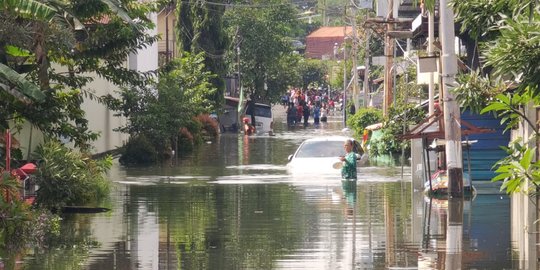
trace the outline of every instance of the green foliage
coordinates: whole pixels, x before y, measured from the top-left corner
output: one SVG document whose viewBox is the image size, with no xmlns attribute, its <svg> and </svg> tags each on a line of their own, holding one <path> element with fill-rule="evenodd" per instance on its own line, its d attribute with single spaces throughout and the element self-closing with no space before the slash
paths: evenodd
<svg viewBox="0 0 540 270">
<path fill-rule="evenodd" d="M 483 41 L 480 53 L 485 60 L 485 64 L 492 72 L 490 77 L 499 77 L 503 80 L 513 82 L 516 87 L 512 87 L 512 92 L 508 91 L 502 92 L 508 88 L 497 81 L 491 83 L 488 77 L 482 77 L 476 73 L 462 77 L 460 83 L 458 98 L 468 106 L 477 109 L 482 108 L 481 113 L 491 112 L 496 114 L 506 126 L 505 131 L 516 128 L 522 125 L 527 126 L 534 132 L 529 138 L 516 140 L 503 149 L 507 150 L 508 156 L 498 162 L 495 166 L 497 174 L 492 181 L 504 181 L 501 190 L 505 190 L 509 193 L 520 192 L 531 192 L 538 184 L 538 163 L 533 161 L 535 149 L 528 145 L 535 142 L 540 135 L 537 123 L 527 117 L 527 111 L 530 106 L 540 106 L 539 92 L 540 78 L 540 70 L 537 65 L 540 60 L 539 46 L 540 42 L 540 12 L 537 7 L 537 0 L 473 0 L 471 1 L 454 1 L 453 5 L 456 12 L 457 21 L 461 23 L 462 31 L 469 32 L 472 37 L 478 41 Z"/>
<path fill-rule="evenodd" d="M 189 138 L 189 142 L 193 145 L 196 145 L 202 143 L 202 134 L 203 124 L 194 117 L 189 121 L 187 121 L 185 127 L 188 132 L 189 133 L 183 133 L 181 129 L 180 134 L 180 135 L 185 134 L 190 134 L 186 136 Z M 185 153 L 185 150 L 180 147 L 179 151 L 184 151 Z M 192 150 L 193 149 L 188 149 L 188 151 Z"/>
<path fill-rule="evenodd" d="M 58 141 L 49 140 L 38 147 L 36 153 L 40 162 L 38 165 L 38 172 L 36 176 L 36 180 L 38 187 L 36 203 L 40 206 L 51 209 L 59 209 L 64 206 L 69 205 L 82 205 L 95 204 L 108 195 L 109 187 L 110 183 L 105 176 L 106 171 L 112 166 L 112 159 L 110 156 L 100 160 L 94 160 L 81 153 L 75 152 L 62 145 Z"/>
<path fill-rule="evenodd" d="M 0 76 L 6 84 L 0 84 L 4 91 L 10 92 L 14 96 L 23 101 L 26 101 L 25 98 L 29 98 L 36 101 L 44 101 L 45 96 L 40 90 L 38 86 L 32 83 L 15 71 L 4 64 L 0 63 Z"/>
<path fill-rule="evenodd" d="M 492 82 L 489 77 L 482 76 L 478 70 L 470 73 L 461 74 L 456 77 L 457 86 L 452 90 L 461 108 L 470 110 L 471 112 L 478 113 L 497 95 L 503 92 L 506 87 L 502 82 L 498 81 Z"/>
<path fill-rule="evenodd" d="M 156 119 L 159 123 L 161 128 L 169 138 L 174 136 L 182 126 L 193 117 L 202 113 L 209 113 L 215 110 L 211 101 L 212 97 L 216 90 L 208 81 L 215 76 L 205 70 L 203 55 L 191 55 L 185 52 L 183 58 L 172 61 L 168 67 L 169 70 L 160 74 L 159 81 L 157 85 L 158 93 L 159 97 L 156 104 L 151 104 L 150 109 L 154 114 L 147 115 L 151 117 L 160 117 Z"/>
<path fill-rule="evenodd" d="M 325 83 L 325 77 L 328 72 L 327 69 L 322 60 L 316 59 L 305 59 L 300 63 L 299 71 L 301 78 L 301 85 L 302 89 L 306 89 L 311 86 L 316 86 L 321 85 Z"/>
<path fill-rule="evenodd" d="M 531 120 L 527 118 L 525 110 L 526 106 L 531 104 L 540 105 L 540 98 L 534 92 L 529 90 L 521 94 L 517 93 L 511 94 L 498 94 L 493 101 L 481 111 L 482 114 L 488 112 L 495 112 L 501 119 L 501 123 L 506 125 L 505 131 L 517 127 L 520 123 L 524 121 L 538 134 L 538 126 L 534 124 Z"/>
<path fill-rule="evenodd" d="M 252 4 L 260 3 L 268 6 L 264 8 L 237 7 L 226 11 L 225 16 L 226 28 L 229 36 L 240 49 L 240 69 L 242 73 L 241 80 L 247 95 L 256 101 L 269 102 L 278 102 L 280 95 L 284 93 L 293 82 L 297 82 L 299 76 L 294 71 L 298 64 L 299 56 L 295 55 L 290 41 L 298 24 L 295 10 L 289 2 L 282 0 L 274 0 L 268 1 L 256 0 Z M 236 61 L 236 52 L 230 51 L 229 58 L 231 62 Z M 231 69 L 231 73 L 236 71 Z"/>
<path fill-rule="evenodd" d="M 58 224 L 59 220 L 58 217 L 45 210 L 37 210 L 32 208 L 20 198 L 19 194 L 20 186 L 20 180 L 15 176 L 5 171 L 2 171 L 0 181 L 0 256 L 4 258 L 2 250 L 7 250 L 8 255 L 15 255 L 28 245 L 32 245 L 38 247 L 42 245 L 45 241 L 46 236 L 57 233 Z"/>
<path fill-rule="evenodd" d="M 527 123 L 533 132 L 532 136 L 527 140 L 519 138 L 510 143 L 508 147 L 501 147 L 507 152 L 507 156 L 499 161 L 495 166 L 497 175 L 491 181 L 503 181 L 501 191 L 506 190 L 508 194 L 518 192 L 535 193 L 540 183 L 540 161 L 533 161 L 536 148 L 532 148 L 528 146 L 529 142 L 537 142 L 540 132 L 537 125 L 530 119 L 528 118 L 525 110 L 527 106 L 540 104 L 540 98 L 531 90 L 527 89 L 523 94 L 516 93 L 512 94 L 498 94 L 492 102 L 482 110 L 482 113 L 491 112 L 497 113 L 501 119 L 501 123 L 506 124 L 505 131 L 517 127 L 522 123 Z"/>
<path fill-rule="evenodd" d="M 409 130 L 409 126 L 419 123 L 425 116 L 425 113 L 421 107 L 417 107 L 411 104 L 396 106 L 391 107 L 388 115 L 383 124 L 382 135 L 377 139 L 370 140 L 370 146 L 369 151 L 370 155 L 375 156 L 387 154 L 400 153 L 404 149 L 406 153 L 410 153 L 410 140 L 400 140 L 398 136 L 403 134 Z"/>
<path fill-rule="evenodd" d="M 394 99 L 396 100 L 397 106 L 403 106 L 400 104 L 407 104 L 411 102 L 411 100 L 424 100 L 426 96 L 421 85 L 416 84 L 416 68 L 414 65 L 410 65 L 404 68 L 399 64 L 398 68 L 403 70 L 403 74 L 397 77 L 396 82 L 396 93 Z"/>
<path fill-rule="evenodd" d="M 191 132 L 186 128 L 184 127 L 180 129 L 178 136 L 178 150 L 181 152 L 188 152 L 193 150 L 195 143 L 195 138 Z"/>
<path fill-rule="evenodd" d="M 4 9 L 14 13 L 24 18 L 29 19 L 36 19 L 40 20 L 49 21 L 56 15 L 56 10 L 53 8 L 42 3 L 38 1 L 32 0 L 4 0 L 0 7 Z"/>
<path fill-rule="evenodd" d="M 473 38 L 484 40 L 490 40 L 498 35 L 498 28 L 496 27 L 499 21 L 506 16 L 512 14 L 513 9 L 516 5 L 517 0 L 470 0 L 468 1 L 452 1 L 451 4 L 454 10 L 456 17 L 456 22 L 461 25 L 461 32 L 468 32 Z"/>
<path fill-rule="evenodd" d="M 127 124 L 118 130 L 128 133 L 133 137 L 137 138 L 142 135 L 150 143 L 153 150 L 146 143 L 129 151 L 157 153 L 157 160 L 174 148 L 178 140 L 179 133 L 182 128 L 187 128 L 192 137 L 192 143 L 198 143 L 202 141 L 202 124 L 194 120 L 197 115 L 212 113 L 215 109 L 213 100 L 216 90 L 210 82 L 215 76 L 205 69 L 203 54 L 194 55 L 184 52 L 182 58 L 173 60 L 165 66 L 159 74 L 159 82 L 146 86 L 136 86 L 122 89 L 120 95 L 122 99 L 116 99 L 111 96 L 107 96 L 107 102 L 110 108 L 117 111 L 130 120 Z M 132 156 L 121 158 L 127 163 L 135 163 L 139 161 L 144 164 L 157 161 L 153 153 L 149 158 Z M 157 88 L 157 94 L 153 88 Z M 129 155 L 126 151 L 123 155 Z"/>
<path fill-rule="evenodd" d="M 129 165 L 134 164 L 142 164 L 140 165 L 151 164 L 157 162 L 158 158 L 158 154 L 155 148 L 151 142 L 147 139 L 145 135 L 138 135 L 136 136 L 132 136 L 126 144 L 123 149 L 122 154 L 119 160 L 121 164 Z"/>
<path fill-rule="evenodd" d="M 531 23 L 526 15 L 516 16 L 502 20 L 499 27 L 500 35 L 495 41 L 486 44 L 486 64 L 490 65 L 493 69 L 494 75 L 501 76 L 506 79 L 510 79 L 520 82 L 517 90 L 522 92 L 528 89 L 533 91 L 537 94 L 540 93 L 540 69 L 538 65 L 540 61 L 540 11 L 535 10 Z"/>
<path fill-rule="evenodd" d="M 498 162 L 495 166 L 497 175 L 491 180 L 494 182 L 502 180 L 501 191 L 505 190 L 509 194 L 523 191 L 529 194 L 536 194 L 536 191 L 540 184 L 540 161 L 534 161 L 535 148 L 530 148 L 524 145 L 522 137 L 510 143 L 509 147 L 503 147 L 508 156 Z"/>
<path fill-rule="evenodd" d="M 193 54 L 204 53 L 204 63 L 208 71 L 218 76 L 209 79 L 216 91 L 212 99 L 214 107 L 221 103 L 225 86 L 223 79 L 227 71 L 224 56 L 228 47 L 230 42 L 223 25 L 223 18 L 225 11 L 225 5 L 217 5 L 193 0 L 177 2 L 177 13 L 178 17 L 177 24 L 181 51 Z"/>
<path fill-rule="evenodd" d="M 422 88 L 415 83 L 416 79 L 416 69 L 412 66 L 408 66 L 402 75 L 397 78 L 396 87 L 395 103 L 389 110 L 387 118 L 384 121 L 380 137 L 370 140 L 370 155 L 376 156 L 381 155 L 399 153 L 404 149 L 407 154 L 410 153 L 410 140 L 400 140 L 398 136 L 407 132 L 410 126 L 418 123 L 425 118 L 425 113 L 422 108 L 411 102 L 411 100 L 422 100 L 425 94 Z M 402 66 L 397 66 L 401 68 Z"/>
<path fill-rule="evenodd" d="M 374 108 L 368 107 L 370 108 L 362 108 L 357 111 L 354 115 L 350 116 L 347 120 L 347 125 L 353 129 L 357 138 L 361 138 L 364 130 L 367 126 L 378 123 L 383 121 L 383 115 L 381 109 Z"/>
<path fill-rule="evenodd" d="M 4 171 L 1 167 L 0 170 L 0 199 L 3 200 L 7 200 L 7 198 L 11 198 L 11 200 L 18 198 L 18 190 L 20 187 L 20 185 L 16 176 L 7 171 Z"/>
<path fill-rule="evenodd" d="M 85 86 L 93 79 L 84 74 L 94 73 L 118 85 L 127 83 L 143 85 L 150 74 L 142 74 L 125 67 L 125 60 L 128 55 L 157 41 L 157 37 L 146 34 L 146 30 L 153 26 L 146 15 L 154 9 L 153 4 L 142 4 L 132 0 L 123 1 L 121 6 L 119 2 L 108 0 L 86 1 L 9 1 L 3 2 L 0 19 L 0 32 L 3 36 L 0 40 L 0 88 L 0 105 L 3 109 L 0 115 L 0 123 L 3 127 L 9 120 L 23 119 L 28 121 L 47 135 L 66 137 L 82 148 L 89 148 L 89 142 L 97 138 L 97 134 L 88 130 L 88 122 L 80 106 L 86 98 L 97 98 Z M 52 68 L 53 64 L 59 67 L 60 72 Z M 107 23 L 101 23 L 102 18 L 107 18 Z"/>
</svg>

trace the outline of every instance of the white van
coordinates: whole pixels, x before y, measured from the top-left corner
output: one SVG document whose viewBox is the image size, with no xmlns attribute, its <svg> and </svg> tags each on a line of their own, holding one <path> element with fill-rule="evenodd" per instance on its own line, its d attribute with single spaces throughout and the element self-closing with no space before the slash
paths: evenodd
<svg viewBox="0 0 540 270">
<path fill-rule="evenodd" d="M 237 132 L 238 128 L 242 128 L 241 123 L 238 123 L 239 119 L 241 122 L 244 117 L 248 118 L 251 124 L 254 118 L 255 120 L 256 133 L 261 134 L 268 133 L 273 134 L 273 118 L 271 106 L 267 104 L 248 102 L 244 101 L 241 105 L 240 116 L 238 113 L 238 108 L 239 98 L 226 96 L 225 99 L 225 104 L 222 112 L 218 115 L 221 131 L 224 132 L 228 131 Z"/>
<path fill-rule="evenodd" d="M 273 132 L 273 118 L 271 106 L 267 104 L 247 102 L 244 112 L 245 117 L 249 119 L 250 123 L 254 122 L 257 134 L 264 134 L 268 133 L 271 135 Z"/>
</svg>

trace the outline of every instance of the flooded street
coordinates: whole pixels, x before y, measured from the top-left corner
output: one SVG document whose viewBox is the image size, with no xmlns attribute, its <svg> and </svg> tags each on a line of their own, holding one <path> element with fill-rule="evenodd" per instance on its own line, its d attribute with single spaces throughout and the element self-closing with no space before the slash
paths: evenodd
<svg viewBox="0 0 540 270">
<path fill-rule="evenodd" d="M 287 158 L 305 138 L 341 133 L 342 124 L 340 118 L 330 118 L 330 122 L 317 127 L 310 126 L 287 130 L 281 115 L 276 115 L 275 136 L 246 136 L 223 133 L 218 142 L 203 144 L 198 152 L 180 158 L 178 164 L 143 168 L 114 167 L 110 174 L 114 187 L 107 206 L 113 210 L 105 213 L 67 215 L 62 223 L 62 237 L 46 250 L 37 250 L 20 260 L 23 269 L 333 269 L 520 269 L 519 263 L 514 259 L 511 239 L 510 202 L 507 196 L 482 191 L 472 200 L 449 206 L 447 200 L 427 200 L 421 192 L 411 190 L 410 168 L 373 163 L 358 169 L 358 185 L 342 185 L 338 169 L 334 178 L 291 177 L 286 169 Z M 456 222 L 461 222 L 462 233 L 455 234 Z M 448 220 L 450 206 L 453 216 Z"/>
</svg>

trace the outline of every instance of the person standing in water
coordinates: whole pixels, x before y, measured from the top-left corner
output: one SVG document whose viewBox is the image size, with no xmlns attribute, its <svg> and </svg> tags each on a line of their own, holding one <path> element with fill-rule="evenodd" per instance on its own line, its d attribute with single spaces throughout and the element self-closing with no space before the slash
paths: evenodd
<svg viewBox="0 0 540 270">
<path fill-rule="evenodd" d="M 339 158 L 343 163 L 343 165 L 341 169 L 342 180 L 355 181 L 357 180 L 357 154 L 352 151 L 353 149 L 353 141 L 349 139 L 347 140 L 346 140 L 344 144 L 344 148 L 346 153 L 346 155 Z"/>
</svg>

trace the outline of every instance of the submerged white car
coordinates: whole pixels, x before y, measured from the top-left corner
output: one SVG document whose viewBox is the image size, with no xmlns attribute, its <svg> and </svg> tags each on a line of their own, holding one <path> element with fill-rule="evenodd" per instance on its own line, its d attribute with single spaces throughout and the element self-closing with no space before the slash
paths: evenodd
<svg viewBox="0 0 540 270">
<path fill-rule="evenodd" d="M 362 157 L 363 151 L 359 142 L 349 137 L 341 136 L 327 136 L 323 137 L 318 137 L 305 140 L 298 148 L 294 154 L 289 156 L 289 162 L 287 165 L 287 170 L 294 175 L 328 175 L 340 177 L 340 171 L 333 166 L 339 161 L 339 157 L 345 155 L 344 144 L 347 139 L 353 140 L 353 152 L 357 153 L 359 157 Z"/>
</svg>

